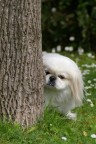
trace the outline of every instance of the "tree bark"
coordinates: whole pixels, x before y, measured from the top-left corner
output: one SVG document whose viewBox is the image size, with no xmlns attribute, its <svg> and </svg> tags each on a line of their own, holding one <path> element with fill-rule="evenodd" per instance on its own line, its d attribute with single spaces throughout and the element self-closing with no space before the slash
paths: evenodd
<svg viewBox="0 0 96 144">
<path fill-rule="evenodd" d="M 5 118 L 15 121 L 19 123 L 24 126 L 29 126 L 35 123 L 38 118 L 42 115 L 43 111 L 43 105 L 44 101 L 43 96 L 43 66 L 42 61 L 41 34 L 41 1 L 39 0 L 0 0 L 0 117 L 4 119 Z"/>
</svg>

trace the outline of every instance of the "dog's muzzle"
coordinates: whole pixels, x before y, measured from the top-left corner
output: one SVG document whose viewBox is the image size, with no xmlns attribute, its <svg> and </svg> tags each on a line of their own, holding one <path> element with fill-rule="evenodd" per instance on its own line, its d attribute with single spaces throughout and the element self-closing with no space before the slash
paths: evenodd
<svg viewBox="0 0 96 144">
<path fill-rule="evenodd" d="M 54 87 L 55 86 L 56 78 L 55 76 L 51 76 L 49 79 L 49 81 L 47 85 L 49 85 Z"/>
</svg>

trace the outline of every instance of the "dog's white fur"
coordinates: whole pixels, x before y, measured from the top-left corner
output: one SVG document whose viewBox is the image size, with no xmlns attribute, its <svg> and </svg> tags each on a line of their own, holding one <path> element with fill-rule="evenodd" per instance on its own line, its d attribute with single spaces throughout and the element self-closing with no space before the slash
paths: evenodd
<svg viewBox="0 0 96 144">
<path fill-rule="evenodd" d="M 83 82 L 81 73 L 76 63 L 72 60 L 67 57 L 63 56 L 59 54 L 53 53 L 43 53 L 43 62 L 45 70 L 49 72 L 48 73 L 46 76 L 45 89 L 44 88 L 45 102 L 46 106 L 50 105 L 57 109 L 59 112 L 68 116 L 68 118 L 72 119 L 76 119 L 76 115 L 75 113 L 71 113 L 71 110 L 76 107 L 81 105 L 82 104 L 83 94 Z M 52 87 L 49 83 L 50 80 L 50 76 L 51 78 L 52 76 L 56 78 L 54 87 L 53 85 Z M 64 79 L 61 77 L 61 79 L 60 76 L 62 76 L 64 77 Z"/>
</svg>

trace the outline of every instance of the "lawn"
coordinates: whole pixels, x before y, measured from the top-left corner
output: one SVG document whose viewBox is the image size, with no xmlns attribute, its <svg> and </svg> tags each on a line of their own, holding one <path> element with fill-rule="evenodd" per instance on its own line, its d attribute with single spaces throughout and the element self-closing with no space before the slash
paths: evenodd
<svg viewBox="0 0 96 144">
<path fill-rule="evenodd" d="M 12 123 L 4 122 L 5 123 L 0 122 L 0 144 L 96 144 L 96 138 L 91 137 L 95 135 L 91 135 L 96 133 L 96 59 L 95 57 L 91 57 L 91 54 L 85 54 L 79 55 L 75 53 L 74 55 L 72 54 L 67 54 L 66 52 L 66 55 L 71 57 L 71 58 L 77 62 L 80 67 L 81 68 L 84 79 L 85 85 L 85 91 L 86 89 L 84 102 L 82 106 L 82 107 L 77 108 L 74 110 L 77 114 L 77 121 L 68 120 L 68 119 L 57 112 L 55 110 L 47 108 L 45 111 L 43 119 L 41 120 L 35 125 L 29 129 L 25 130 L 24 130 L 16 124 L 14 126 Z"/>
</svg>

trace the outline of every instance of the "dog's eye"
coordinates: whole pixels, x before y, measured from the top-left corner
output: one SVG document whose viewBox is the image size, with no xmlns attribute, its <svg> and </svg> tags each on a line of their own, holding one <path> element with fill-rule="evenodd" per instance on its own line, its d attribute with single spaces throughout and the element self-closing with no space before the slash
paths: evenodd
<svg viewBox="0 0 96 144">
<path fill-rule="evenodd" d="M 62 75 L 57 76 L 61 79 L 65 79 L 66 78 Z"/>
<path fill-rule="evenodd" d="M 46 75 L 47 75 L 51 73 L 49 71 L 45 71 Z"/>
</svg>

